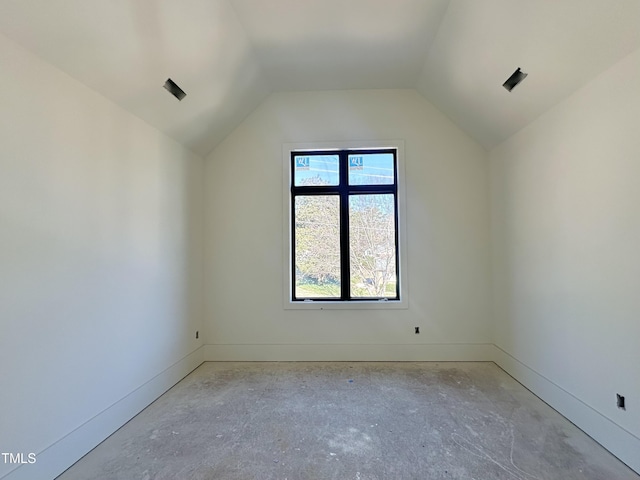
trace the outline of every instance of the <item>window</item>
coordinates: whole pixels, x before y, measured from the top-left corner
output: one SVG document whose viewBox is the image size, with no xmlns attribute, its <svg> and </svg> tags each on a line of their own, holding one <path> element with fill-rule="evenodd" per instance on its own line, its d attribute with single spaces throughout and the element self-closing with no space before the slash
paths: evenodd
<svg viewBox="0 0 640 480">
<path fill-rule="evenodd" d="M 292 304 L 360 303 L 400 303 L 403 296 L 400 258 L 399 191 L 399 152 L 397 147 L 388 148 L 351 148 L 338 150 L 318 149 L 289 149 L 288 154 L 288 229 L 288 251 L 290 271 L 288 277 L 288 300 Z"/>
</svg>

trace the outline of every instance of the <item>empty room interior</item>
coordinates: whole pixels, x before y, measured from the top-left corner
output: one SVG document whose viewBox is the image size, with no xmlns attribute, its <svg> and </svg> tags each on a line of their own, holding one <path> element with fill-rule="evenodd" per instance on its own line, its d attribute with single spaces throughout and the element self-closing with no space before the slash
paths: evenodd
<svg viewBox="0 0 640 480">
<path fill-rule="evenodd" d="M 640 479 L 640 188 L 640 2 L 633 0 L 287 0 L 84 1 L 0 0 L 0 476 L 1 480 L 104 479 L 525 479 Z"/>
</svg>

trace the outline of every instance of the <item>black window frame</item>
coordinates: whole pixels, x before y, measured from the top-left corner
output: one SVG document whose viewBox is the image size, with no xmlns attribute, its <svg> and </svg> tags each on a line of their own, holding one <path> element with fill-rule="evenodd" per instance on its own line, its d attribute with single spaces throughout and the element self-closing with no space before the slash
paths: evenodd
<svg viewBox="0 0 640 480">
<path fill-rule="evenodd" d="M 386 301 L 397 302 L 401 301 L 400 249 L 399 234 L 400 229 L 399 220 L 398 169 L 398 148 L 391 148 L 323 150 L 295 150 L 290 152 L 290 213 L 291 223 L 290 228 L 291 254 L 291 301 L 296 303 L 303 302 L 357 302 Z M 349 229 L 349 198 L 354 195 L 382 195 L 393 194 L 394 203 L 395 269 L 396 284 L 395 296 L 373 297 L 351 297 L 351 281 Z M 341 295 L 337 297 L 298 297 L 296 296 L 295 203 L 296 196 L 312 196 L 315 195 L 339 195 L 340 249 L 340 285 Z M 393 154 L 393 183 L 381 184 L 349 185 L 349 156 L 359 154 L 363 155 L 380 154 Z M 339 161 L 338 165 L 339 177 L 338 185 L 315 185 L 295 186 L 295 173 L 296 157 L 315 156 L 338 155 Z"/>
</svg>

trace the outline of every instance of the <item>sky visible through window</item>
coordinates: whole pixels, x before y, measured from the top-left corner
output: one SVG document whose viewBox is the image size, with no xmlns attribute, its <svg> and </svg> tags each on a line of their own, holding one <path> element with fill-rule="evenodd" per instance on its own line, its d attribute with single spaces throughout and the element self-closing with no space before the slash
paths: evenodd
<svg viewBox="0 0 640 480">
<path fill-rule="evenodd" d="M 389 153 L 383 153 L 365 154 L 360 153 L 356 154 L 349 154 L 349 185 L 378 184 L 393 184 L 394 176 L 394 166 L 393 155 Z M 339 185 L 339 159 L 338 155 L 329 154 L 325 155 L 295 155 L 295 186 L 311 185 L 311 179 L 318 179 L 320 185 Z"/>
</svg>

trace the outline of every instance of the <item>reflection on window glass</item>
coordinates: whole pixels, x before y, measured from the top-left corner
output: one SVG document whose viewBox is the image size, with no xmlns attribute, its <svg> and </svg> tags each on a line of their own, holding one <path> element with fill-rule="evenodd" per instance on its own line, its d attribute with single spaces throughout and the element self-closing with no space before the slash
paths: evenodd
<svg viewBox="0 0 640 480">
<path fill-rule="evenodd" d="M 350 154 L 348 157 L 349 185 L 382 184 L 393 184 L 395 172 L 393 154 L 388 153 L 368 154 Z"/>
<path fill-rule="evenodd" d="M 334 186 L 339 184 L 339 155 L 307 155 L 302 154 L 294 156 L 294 186 L 306 186 L 329 185 Z"/>
<path fill-rule="evenodd" d="M 340 297 L 341 286 L 340 277 L 341 273 L 340 262 L 340 214 L 339 203 L 340 199 L 338 195 L 317 195 L 315 196 L 296 196 L 295 201 L 295 294 L 296 298 L 305 298 Z"/>
<path fill-rule="evenodd" d="M 397 285 L 396 264 L 396 246 L 394 194 L 381 194 L 379 195 L 353 195 L 349 197 L 349 234 L 350 256 L 350 285 L 352 298 L 372 297 L 377 298 L 395 298 Z"/>
</svg>

